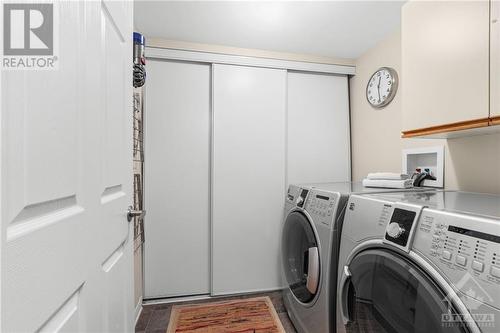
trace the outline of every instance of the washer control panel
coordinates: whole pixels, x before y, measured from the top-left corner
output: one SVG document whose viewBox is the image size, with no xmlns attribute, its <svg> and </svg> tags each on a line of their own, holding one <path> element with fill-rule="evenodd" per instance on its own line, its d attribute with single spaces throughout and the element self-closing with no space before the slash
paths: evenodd
<svg viewBox="0 0 500 333">
<path fill-rule="evenodd" d="M 316 191 L 311 191 L 307 201 L 306 210 L 310 214 L 312 215 L 314 220 L 319 220 L 323 224 L 330 226 L 332 222 L 335 208 L 335 197 L 333 194 Z"/>
<path fill-rule="evenodd" d="M 443 212 L 423 211 L 415 237 L 414 248 L 428 257 L 458 289 L 467 295 L 478 300 L 494 306 L 500 309 L 500 221 L 492 220 L 479 217 L 451 216 Z"/>
<path fill-rule="evenodd" d="M 404 247 L 408 244 L 408 241 L 413 224 L 417 215 L 415 211 L 407 210 L 399 208 L 395 208 L 391 217 L 391 219 L 386 229 L 385 239 L 392 242 Z"/>
<path fill-rule="evenodd" d="M 387 209 L 386 218 L 390 215 L 390 219 L 385 226 L 384 243 L 390 244 L 396 246 L 405 251 L 408 252 L 420 212 L 423 208 L 420 206 L 416 206 L 399 203 L 395 203 L 393 210 Z"/>
</svg>

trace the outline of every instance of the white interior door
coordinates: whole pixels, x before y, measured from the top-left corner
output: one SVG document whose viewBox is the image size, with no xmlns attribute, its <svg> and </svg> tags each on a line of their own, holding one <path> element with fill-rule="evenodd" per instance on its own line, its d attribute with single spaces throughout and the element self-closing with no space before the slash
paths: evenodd
<svg viewBox="0 0 500 333">
<path fill-rule="evenodd" d="M 210 285 L 210 98 L 210 65 L 193 63 L 150 60 L 148 64 L 148 79 L 146 85 L 146 154 L 145 169 L 146 209 L 148 213 L 145 220 L 145 298 L 151 298 L 186 295 L 208 294 Z"/>
<path fill-rule="evenodd" d="M 2 332 L 60 331 L 77 332 L 133 332 L 133 296 L 132 229 L 126 218 L 126 207 L 131 204 L 132 176 L 132 110 L 131 63 L 132 3 L 128 1 L 80 2 L 61 2 L 53 9 L 58 11 L 59 25 L 59 69 L 52 71 L 18 71 L 2 72 L 1 156 L 2 188 L 1 200 L 2 228 L 1 250 L 2 254 Z"/>
<path fill-rule="evenodd" d="M 348 81 L 346 75 L 334 75 L 298 72 L 288 72 L 288 136 L 287 172 L 288 184 L 316 183 L 323 182 L 346 181 L 351 180 L 350 167 L 350 135 Z"/>
<path fill-rule="evenodd" d="M 279 288 L 280 284 L 280 246 L 283 206 L 285 191 L 285 125 L 286 103 L 286 70 L 224 65 L 213 65 L 213 110 L 214 114 L 213 127 L 213 152 L 212 273 L 212 294 L 217 295 Z"/>
</svg>

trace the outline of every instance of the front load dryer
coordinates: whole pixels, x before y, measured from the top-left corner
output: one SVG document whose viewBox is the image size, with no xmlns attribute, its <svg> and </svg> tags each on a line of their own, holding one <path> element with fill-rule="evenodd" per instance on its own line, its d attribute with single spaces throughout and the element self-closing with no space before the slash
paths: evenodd
<svg viewBox="0 0 500 333">
<path fill-rule="evenodd" d="M 284 286 L 283 295 L 284 303 L 290 318 L 299 333 L 329 333 L 334 332 L 337 261 L 339 238 L 343 214 L 347 200 L 351 193 L 393 192 L 402 190 L 365 188 L 359 183 L 342 182 L 336 183 L 297 185 L 290 185 L 285 202 L 285 219 L 282 236 L 282 253 Z"/>
<path fill-rule="evenodd" d="M 362 196 L 352 195 L 348 201 L 341 238 L 341 246 L 339 256 L 337 321 L 337 332 L 387 332 L 410 333 L 471 332 L 500 333 L 500 196 L 462 192 L 444 191 L 443 192 L 378 194 Z"/>
</svg>

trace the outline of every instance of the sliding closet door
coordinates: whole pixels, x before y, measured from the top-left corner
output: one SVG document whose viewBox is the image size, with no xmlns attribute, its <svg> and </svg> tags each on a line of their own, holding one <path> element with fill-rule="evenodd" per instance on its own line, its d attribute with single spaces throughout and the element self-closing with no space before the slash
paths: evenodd
<svg viewBox="0 0 500 333">
<path fill-rule="evenodd" d="M 350 180 L 350 149 L 348 83 L 346 75 L 332 75 L 297 72 L 288 72 L 288 81 L 288 183 L 293 184 L 344 181 Z"/>
<path fill-rule="evenodd" d="M 212 277 L 212 294 L 216 295 L 278 288 L 280 284 L 280 238 L 285 190 L 285 125 L 286 103 L 286 71 L 282 70 L 226 65 L 213 65 L 213 103 L 214 109 L 213 156 Z"/>
<path fill-rule="evenodd" d="M 145 202 L 147 213 L 145 220 L 145 297 L 149 298 L 201 294 L 209 294 L 210 268 L 210 197 L 210 65 L 201 64 L 150 60 L 147 65 L 148 75 L 146 86 L 146 130 L 145 186 L 146 192 Z"/>
</svg>

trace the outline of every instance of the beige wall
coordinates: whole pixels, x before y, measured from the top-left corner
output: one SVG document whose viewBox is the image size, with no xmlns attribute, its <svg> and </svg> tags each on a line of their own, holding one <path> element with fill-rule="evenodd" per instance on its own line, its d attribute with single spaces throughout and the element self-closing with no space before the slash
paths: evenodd
<svg viewBox="0 0 500 333">
<path fill-rule="evenodd" d="M 493 193 L 500 193 L 500 134 L 495 134 L 444 140 L 416 139 L 401 139 L 400 134 L 402 124 L 401 113 L 401 94 L 399 90 L 391 104 L 379 111 L 370 107 L 365 97 L 366 83 L 373 72 L 379 67 L 386 66 L 395 68 L 401 74 L 401 36 L 400 31 L 396 31 L 383 41 L 368 51 L 356 60 L 356 75 L 350 79 L 351 124 L 352 140 L 352 164 L 353 180 L 361 180 L 368 172 L 384 171 L 401 172 L 401 151 L 405 148 L 445 145 L 445 187 L 449 189 Z M 404 78 L 400 77 L 400 90 L 404 83 Z"/>
</svg>

